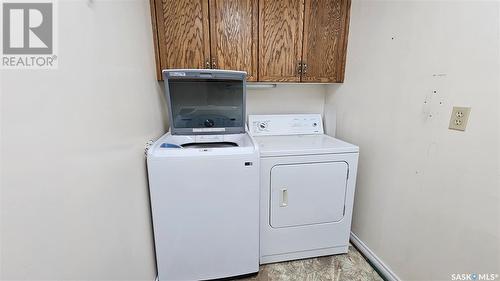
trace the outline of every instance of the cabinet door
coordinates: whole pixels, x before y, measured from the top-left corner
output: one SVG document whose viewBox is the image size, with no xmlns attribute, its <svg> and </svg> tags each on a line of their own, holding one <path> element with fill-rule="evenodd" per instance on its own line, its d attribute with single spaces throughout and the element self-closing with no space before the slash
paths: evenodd
<svg viewBox="0 0 500 281">
<path fill-rule="evenodd" d="M 247 81 L 257 81 L 257 28 L 258 4 L 257 0 L 210 0 L 211 57 L 212 57 L 213 68 L 246 71 L 248 74 Z"/>
<path fill-rule="evenodd" d="M 305 0 L 304 40 L 303 53 L 303 62 L 304 66 L 302 76 L 302 82 L 343 82 L 345 65 L 349 18 L 350 0 Z"/>
<path fill-rule="evenodd" d="M 157 21 L 159 57 L 161 69 L 182 68 L 205 68 L 210 57 L 209 34 L 208 5 L 208 0 L 187 0 L 183 1 L 169 0 L 156 0 L 156 15 Z"/>
<path fill-rule="evenodd" d="M 300 82 L 300 74 L 298 71 L 298 65 L 302 58 L 303 13 L 304 5 L 303 0 L 284 0 L 280 1 L 272 0 L 260 0 L 259 5 L 259 81 L 269 81 Z"/>
</svg>

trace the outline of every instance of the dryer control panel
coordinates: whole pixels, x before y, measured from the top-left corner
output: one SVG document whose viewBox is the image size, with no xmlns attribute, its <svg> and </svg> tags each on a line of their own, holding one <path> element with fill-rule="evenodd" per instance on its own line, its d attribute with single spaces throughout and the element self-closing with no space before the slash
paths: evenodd
<svg viewBox="0 0 500 281">
<path fill-rule="evenodd" d="M 249 115 L 249 126 L 250 134 L 254 136 L 275 135 L 293 135 L 316 134 L 324 134 L 322 118 L 320 114 L 287 114 L 285 115 Z"/>
</svg>

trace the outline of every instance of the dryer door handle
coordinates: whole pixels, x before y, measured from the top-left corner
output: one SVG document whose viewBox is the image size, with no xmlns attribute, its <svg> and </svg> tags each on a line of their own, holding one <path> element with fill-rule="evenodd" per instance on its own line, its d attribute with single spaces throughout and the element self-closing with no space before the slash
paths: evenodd
<svg viewBox="0 0 500 281">
<path fill-rule="evenodd" d="M 280 207 L 287 207 L 288 205 L 288 193 L 287 188 L 282 188 L 280 192 Z"/>
</svg>

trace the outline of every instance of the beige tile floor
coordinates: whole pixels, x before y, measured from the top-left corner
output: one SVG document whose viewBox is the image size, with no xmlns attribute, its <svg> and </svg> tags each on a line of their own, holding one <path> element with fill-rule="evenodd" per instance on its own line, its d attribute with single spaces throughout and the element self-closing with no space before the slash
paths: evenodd
<svg viewBox="0 0 500 281">
<path fill-rule="evenodd" d="M 238 281 L 330 281 L 362 281 L 383 280 L 358 251 L 356 248 L 350 245 L 348 254 L 330 256 L 308 259 L 262 265 L 258 274 L 246 278 L 238 279 Z"/>
</svg>

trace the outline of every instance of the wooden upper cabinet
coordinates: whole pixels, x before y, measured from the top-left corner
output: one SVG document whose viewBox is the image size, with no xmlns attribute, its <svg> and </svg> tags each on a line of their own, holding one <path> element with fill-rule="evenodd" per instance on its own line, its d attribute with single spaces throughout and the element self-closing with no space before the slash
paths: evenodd
<svg viewBox="0 0 500 281">
<path fill-rule="evenodd" d="M 343 82 L 344 78 L 349 18 L 350 0 L 173 0 L 150 0 L 157 65 L 158 79 L 162 80 L 161 69 L 184 68 L 211 68 L 246 71 L 248 81 L 276 82 Z"/>
<path fill-rule="evenodd" d="M 211 58 L 212 68 L 247 71 L 247 81 L 257 81 L 257 34 L 258 0 L 209 0 L 210 20 Z"/>
<path fill-rule="evenodd" d="M 259 0 L 259 81 L 267 81 L 300 82 L 300 65 L 302 57 L 303 15 L 304 9 L 303 0 L 283 0 L 279 1 L 273 0 Z"/>
<path fill-rule="evenodd" d="M 158 70 L 160 74 L 162 69 L 183 68 L 205 68 L 210 56 L 209 21 L 208 0 L 191 0 L 187 1 L 169 0 L 151 0 L 156 3 L 155 9 L 158 46 L 157 63 L 161 64 Z M 161 73 L 158 77 L 161 78 Z"/>
<path fill-rule="evenodd" d="M 303 62 L 302 78 L 302 82 L 343 82 L 346 56 L 346 52 L 349 18 L 350 0 L 305 0 L 305 8 L 303 50 L 302 64 Z"/>
</svg>

